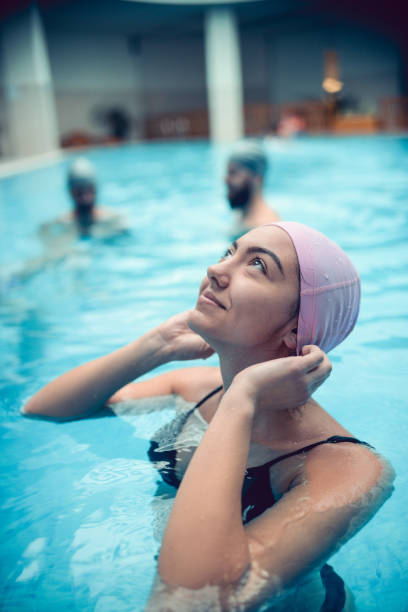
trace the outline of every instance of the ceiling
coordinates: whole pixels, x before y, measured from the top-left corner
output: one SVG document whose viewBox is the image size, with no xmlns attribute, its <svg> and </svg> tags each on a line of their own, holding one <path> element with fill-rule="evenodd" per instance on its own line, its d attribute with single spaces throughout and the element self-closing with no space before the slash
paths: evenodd
<svg viewBox="0 0 408 612">
<path fill-rule="evenodd" d="M 172 33 L 202 31 L 202 20 L 204 12 L 214 5 L 229 7 L 233 6 L 241 27 L 256 25 L 265 26 L 283 19 L 310 16 L 333 20 L 343 19 L 371 27 L 395 37 L 403 47 L 408 47 L 408 0 L 347 0 L 225 0 L 221 2 L 214 0 L 36 0 L 46 28 L 76 31 L 128 33 L 134 35 L 154 34 L 170 30 Z M 0 0 L 0 24 L 16 14 L 26 9 L 32 4 L 32 0 Z"/>
<path fill-rule="evenodd" d="M 70 30 L 75 31 L 101 31 L 138 34 L 154 33 L 170 27 L 177 30 L 202 29 L 202 18 L 205 11 L 214 5 L 229 7 L 233 6 L 240 22 L 250 23 L 265 19 L 272 19 L 291 14 L 316 3 L 309 0 L 225 0 L 221 3 L 217 0 L 97 0 L 38 0 L 37 4 L 40 9 L 46 28 Z M 0 19 L 4 20 L 25 9 L 32 3 L 28 0 L 2 0 L 0 8 Z"/>
</svg>

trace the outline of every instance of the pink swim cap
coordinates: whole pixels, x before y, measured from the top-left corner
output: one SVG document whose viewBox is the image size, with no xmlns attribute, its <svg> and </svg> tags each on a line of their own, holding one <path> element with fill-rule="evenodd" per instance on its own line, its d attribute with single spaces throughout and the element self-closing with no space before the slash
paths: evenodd
<svg viewBox="0 0 408 612">
<path fill-rule="evenodd" d="M 314 343 L 327 353 L 345 339 L 353 329 L 359 313 L 361 287 L 358 273 L 345 252 L 334 242 L 318 231 L 297 222 L 278 222 L 273 224 L 285 230 L 291 239 L 297 254 L 300 272 L 300 303 L 297 333 L 297 355 L 301 354 L 303 346 Z"/>
</svg>

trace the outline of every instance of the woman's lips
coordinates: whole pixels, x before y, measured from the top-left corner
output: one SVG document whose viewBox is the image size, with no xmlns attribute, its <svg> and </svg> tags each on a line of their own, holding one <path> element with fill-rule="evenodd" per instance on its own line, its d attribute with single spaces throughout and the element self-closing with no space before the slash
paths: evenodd
<svg viewBox="0 0 408 612">
<path fill-rule="evenodd" d="M 225 310 L 226 309 L 224 305 L 209 291 L 204 291 L 200 296 L 200 300 L 201 300 L 206 303 L 219 307 Z"/>
</svg>

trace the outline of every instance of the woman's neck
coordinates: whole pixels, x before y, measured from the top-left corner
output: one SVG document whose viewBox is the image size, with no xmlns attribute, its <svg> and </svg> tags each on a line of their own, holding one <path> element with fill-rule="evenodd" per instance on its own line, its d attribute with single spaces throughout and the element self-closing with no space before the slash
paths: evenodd
<svg viewBox="0 0 408 612">
<path fill-rule="evenodd" d="M 261 348 L 254 351 L 249 350 L 245 347 L 240 348 L 235 346 L 230 350 L 221 350 L 217 349 L 217 353 L 219 357 L 221 374 L 222 375 L 224 391 L 226 391 L 231 385 L 235 376 L 240 372 L 249 367 L 256 364 L 288 356 L 287 354 L 281 354 L 281 351 L 275 351 L 269 347 L 265 349 Z"/>
<path fill-rule="evenodd" d="M 295 407 L 282 410 L 273 410 L 273 407 L 265 406 L 265 408 L 256 411 L 256 417 L 253 426 L 252 441 L 266 446 L 273 439 L 279 440 L 293 437 L 294 432 L 298 427 L 303 418 L 304 411 L 302 407 Z M 233 351 L 217 351 L 219 356 L 221 373 L 223 381 L 224 393 L 228 390 L 237 374 L 246 368 L 259 363 L 289 356 L 290 355 L 281 353 L 286 349 L 273 353 L 270 348 L 256 352 L 250 351 L 246 348 L 240 350 L 235 347 Z"/>
</svg>

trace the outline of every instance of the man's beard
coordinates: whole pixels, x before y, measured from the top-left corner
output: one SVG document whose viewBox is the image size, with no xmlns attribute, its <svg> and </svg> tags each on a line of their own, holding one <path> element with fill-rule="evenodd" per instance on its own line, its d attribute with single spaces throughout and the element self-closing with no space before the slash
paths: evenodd
<svg viewBox="0 0 408 612">
<path fill-rule="evenodd" d="M 250 186 L 247 184 L 241 188 L 233 193 L 229 192 L 227 196 L 231 209 L 242 209 L 246 207 L 251 197 L 251 193 Z"/>
<path fill-rule="evenodd" d="M 92 225 L 94 221 L 94 205 L 77 205 L 75 212 L 75 217 L 78 223 L 81 227 L 86 228 Z"/>
</svg>

